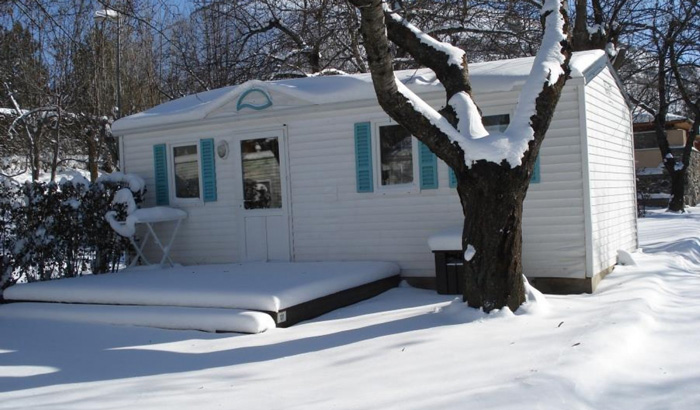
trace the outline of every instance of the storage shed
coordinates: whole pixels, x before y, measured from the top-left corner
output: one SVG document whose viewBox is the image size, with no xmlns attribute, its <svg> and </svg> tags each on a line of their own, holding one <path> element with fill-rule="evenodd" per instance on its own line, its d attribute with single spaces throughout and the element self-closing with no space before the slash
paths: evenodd
<svg viewBox="0 0 700 410">
<path fill-rule="evenodd" d="M 462 214 L 451 170 L 415 139 L 407 135 L 378 106 L 369 73 L 248 83 L 191 95 L 116 121 L 112 128 L 120 138 L 121 170 L 143 176 L 148 186 L 147 205 L 169 205 L 189 212 L 171 251 L 174 260 L 183 264 L 206 264 L 245 261 L 317 261 L 378 260 L 398 262 L 406 279 L 415 284 L 430 284 L 435 273 L 434 260 L 426 240 L 434 233 L 462 223 Z M 615 74 L 602 51 L 576 52 L 571 60 L 572 74 L 564 89 L 541 152 L 524 207 L 523 263 L 526 275 L 543 290 L 591 291 L 616 262 L 617 249 L 632 250 L 637 247 L 635 177 L 630 110 Z M 534 58 L 522 58 L 469 65 L 475 100 L 481 106 L 487 126 L 497 130 L 508 123 Z M 419 69 L 396 72 L 399 80 L 438 109 L 444 102 L 444 91 L 431 70 Z"/>
</svg>

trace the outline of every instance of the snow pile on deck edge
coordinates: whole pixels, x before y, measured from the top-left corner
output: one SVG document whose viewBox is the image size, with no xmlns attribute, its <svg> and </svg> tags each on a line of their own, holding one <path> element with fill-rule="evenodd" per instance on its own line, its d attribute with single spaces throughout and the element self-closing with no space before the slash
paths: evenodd
<svg viewBox="0 0 700 410">
<path fill-rule="evenodd" d="M 0 318 L 45 319 L 98 324 L 143 326 L 167 329 L 233 332 L 246 333 L 260 333 L 276 327 L 275 323 L 271 316 L 266 313 L 234 309 L 194 308 L 179 307 L 102 305 L 46 303 L 11 303 L 0 307 Z"/>
</svg>

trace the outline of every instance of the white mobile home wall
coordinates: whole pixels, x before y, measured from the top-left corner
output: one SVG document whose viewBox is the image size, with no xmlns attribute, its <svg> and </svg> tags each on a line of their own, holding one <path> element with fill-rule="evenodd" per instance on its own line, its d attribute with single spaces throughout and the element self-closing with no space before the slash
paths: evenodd
<svg viewBox="0 0 700 410">
<path fill-rule="evenodd" d="M 292 259 L 299 261 L 328 260 L 384 260 L 399 262 L 404 276 L 434 277 L 433 257 L 427 245 L 427 238 L 437 231 L 462 222 L 462 211 L 454 188 L 449 187 L 447 165 L 438 162 L 438 189 L 421 190 L 417 188 L 357 193 L 353 127 L 358 122 L 384 123 L 390 120 L 374 102 L 358 102 L 290 109 L 294 101 L 284 104 L 285 96 L 273 95 L 274 105 L 266 110 L 239 115 L 231 108 L 224 107 L 214 115 L 186 126 L 166 127 L 145 133 L 131 133 L 122 137 L 125 171 L 144 176 L 149 190 L 146 206 L 154 205 L 153 144 L 193 142 L 203 138 L 232 141 L 232 135 L 251 135 L 262 130 L 278 130 L 286 136 L 286 150 Z M 583 78 L 574 78 L 567 83 L 540 153 L 541 182 L 531 184 L 524 206 L 523 262 L 525 273 L 531 277 L 580 279 L 595 275 L 615 264 L 615 250 L 636 248 L 636 217 L 634 205 L 634 180 L 629 111 L 614 81 L 610 92 L 611 73 L 605 68 L 586 85 Z M 182 264 L 223 263 L 241 261 L 241 228 L 237 224 L 242 196 L 234 183 L 241 173 L 234 164 L 233 153 L 226 159 L 216 158 L 218 201 L 186 205 L 170 204 L 186 209 L 189 214 L 172 249 L 173 259 Z M 512 114 L 519 89 L 506 92 L 478 93 L 474 97 L 486 115 Z M 439 108 L 441 95 L 434 94 L 432 104 Z M 620 166 L 612 173 L 610 166 Z"/>
<path fill-rule="evenodd" d="M 588 187 L 590 204 L 586 207 L 590 213 L 587 217 L 590 225 L 587 230 L 590 234 L 588 273 L 596 274 L 605 272 L 616 263 L 617 249 L 632 250 L 638 248 L 634 151 L 632 135 L 632 122 L 625 98 L 618 88 L 616 80 L 612 72 L 606 68 L 592 78 L 585 88 L 585 110 L 581 111 L 585 118 L 586 146 L 588 160 L 587 164 Z"/>
<path fill-rule="evenodd" d="M 389 260 L 399 262 L 404 276 L 434 276 L 434 259 L 427 245 L 427 238 L 435 232 L 462 222 L 462 211 L 455 189 L 449 187 L 447 166 L 440 161 L 438 169 L 439 189 L 378 190 L 368 193 L 356 193 L 353 123 L 369 121 L 373 123 L 387 121 L 386 115 L 376 108 L 338 113 L 332 116 L 321 114 L 289 125 L 295 258 L 299 260 L 368 259 Z M 541 183 L 532 184 L 525 203 L 524 218 L 524 269 L 529 275 L 585 278 L 585 248 L 581 145 L 577 87 L 566 87 L 541 154 Z M 474 96 L 486 115 L 512 113 L 519 90 Z"/>
</svg>

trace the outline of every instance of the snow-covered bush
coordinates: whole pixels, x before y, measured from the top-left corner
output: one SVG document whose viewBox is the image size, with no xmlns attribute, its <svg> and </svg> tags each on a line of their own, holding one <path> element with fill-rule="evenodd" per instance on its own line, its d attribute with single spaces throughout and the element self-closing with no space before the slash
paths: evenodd
<svg viewBox="0 0 700 410">
<path fill-rule="evenodd" d="M 4 181 L 0 186 L 0 291 L 20 280 L 34 281 L 77 276 L 87 273 L 103 273 L 117 270 L 121 259 L 129 246 L 128 240 L 114 233 L 103 216 L 112 210 L 122 217 L 126 216 L 126 205 L 113 201 L 115 194 L 122 189 L 130 189 L 136 204 L 140 203 L 145 193 L 145 186 L 142 179 L 136 176 L 116 173 L 99 178 L 94 184 L 82 178 L 64 179 L 57 183 L 36 183 L 14 184 Z"/>
<path fill-rule="evenodd" d="M 9 248 L 14 242 L 12 239 L 12 229 L 13 225 L 11 219 L 13 204 L 13 199 L 8 194 L 14 189 L 9 179 L 4 179 L 0 177 L 0 291 L 6 287 L 5 284 L 9 282 L 12 272 L 12 267 L 14 263 L 13 255 Z"/>
</svg>

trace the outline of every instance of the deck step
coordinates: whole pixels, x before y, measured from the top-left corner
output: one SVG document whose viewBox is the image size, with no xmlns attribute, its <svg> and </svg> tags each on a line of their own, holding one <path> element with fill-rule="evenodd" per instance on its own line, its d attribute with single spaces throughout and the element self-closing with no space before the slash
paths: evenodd
<svg viewBox="0 0 700 410">
<path fill-rule="evenodd" d="M 168 329 L 189 330 L 198 330 L 210 332 L 224 332 L 257 333 L 276 327 L 275 322 L 270 315 L 262 312 L 239 309 L 203 308 L 160 306 L 83 304 L 17 302 L 0 306 L 0 318 L 46 319 L 99 324 L 140 326 Z"/>
</svg>

